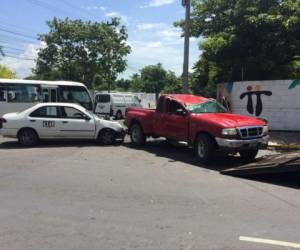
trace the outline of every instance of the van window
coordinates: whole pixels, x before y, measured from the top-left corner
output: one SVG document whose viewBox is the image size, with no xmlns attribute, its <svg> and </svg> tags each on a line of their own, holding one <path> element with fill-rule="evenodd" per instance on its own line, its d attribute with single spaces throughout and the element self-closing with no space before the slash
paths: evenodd
<svg viewBox="0 0 300 250">
<path fill-rule="evenodd" d="M 25 102 L 38 102 L 39 100 L 40 88 L 39 86 L 31 85 L 9 85 L 7 90 L 8 102 L 20 103 Z"/>
<path fill-rule="evenodd" d="M 110 95 L 106 94 L 102 95 L 97 95 L 96 100 L 97 102 L 104 103 L 109 103 L 110 101 Z"/>
</svg>

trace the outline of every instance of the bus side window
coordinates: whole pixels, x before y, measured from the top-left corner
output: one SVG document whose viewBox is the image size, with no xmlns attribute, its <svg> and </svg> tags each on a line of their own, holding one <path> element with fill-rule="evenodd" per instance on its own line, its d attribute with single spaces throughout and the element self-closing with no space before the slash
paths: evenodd
<svg viewBox="0 0 300 250">
<path fill-rule="evenodd" d="M 2 86 L 0 86 L 0 102 L 6 102 L 7 98 L 7 92 L 6 87 Z"/>
</svg>

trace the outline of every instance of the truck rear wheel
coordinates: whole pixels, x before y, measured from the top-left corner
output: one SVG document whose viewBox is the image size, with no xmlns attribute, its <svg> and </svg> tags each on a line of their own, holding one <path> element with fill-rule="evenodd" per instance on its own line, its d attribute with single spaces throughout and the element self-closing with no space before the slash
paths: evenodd
<svg viewBox="0 0 300 250">
<path fill-rule="evenodd" d="M 214 154 L 216 149 L 214 140 L 210 137 L 208 135 L 202 134 L 197 137 L 195 145 L 195 151 L 198 157 L 198 160 L 202 163 L 208 163 L 212 158 Z"/>
<path fill-rule="evenodd" d="M 253 161 L 258 153 L 258 149 L 250 149 L 248 150 L 244 150 L 239 152 L 240 155 L 243 160 L 248 161 Z"/>
<path fill-rule="evenodd" d="M 136 146 L 140 146 L 144 144 L 146 140 L 146 137 L 141 126 L 137 123 L 134 123 L 130 128 L 130 135 L 132 144 L 134 144 Z"/>
</svg>

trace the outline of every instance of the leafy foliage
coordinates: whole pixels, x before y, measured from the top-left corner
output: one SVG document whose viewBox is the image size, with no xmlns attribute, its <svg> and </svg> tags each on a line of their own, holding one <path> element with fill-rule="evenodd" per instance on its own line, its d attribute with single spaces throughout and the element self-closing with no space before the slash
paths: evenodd
<svg viewBox="0 0 300 250">
<path fill-rule="evenodd" d="M 192 24 L 191 31 L 192 36 L 204 38 L 200 44 L 200 48 L 203 52 L 199 60 L 194 67 L 196 76 L 195 79 L 200 83 L 194 83 L 194 87 L 199 91 L 204 91 L 209 86 L 218 82 L 245 80 L 255 80 L 291 78 L 299 77 L 299 65 L 300 47 L 300 0 L 193 0 Z M 177 25 L 183 25 L 183 21 Z"/>
<path fill-rule="evenodd" d="M 117 89 L 127 91 L 139 92 L 156 93 L 157 95 L 162 92 L 165 93 L 182 93 L 182 87 L 180 78 L 177 77 L 174 72 L 168 71 L 164 68 L 162 64 L 159 63 L 155 65 L 148 65 L 144 67 L 140 70 L 140 74 L 135 74 L 128 80 L 122 79 L 116 82 Z"/>
<path fill-rule="evenodd" d="M 126 28 L 120 25 L 120 20 L 117 18 L 112 18 L 110 22 L 105 23 L 91 22 L 85 22 L 81 20 L 71 20 L 67 19 L 63 20 L 56 18 L 47 22 L 50 29 L 49 34 L 40 35 L 40 40 L 46 43 L 46 47 L 40 50 L 34 72 L 40 79 L 47 79 L 52 80 L 59 79 L 79 81 L 84 83 L 90 88 L 92 83 L 101 84 L 112 82 L 116 80 L 118 74 L 122 72 L 126 69 L 126 62 L 125 58 L 131 51 L 130 47 L 126 42 L 128 37 Z M 96 74 L 103 80 L 95 81 Z M 93 87 L 99 87 L 98 85 Z"/>
<path fill-rule="evenodd" d="M 16 78 L 16 73 L 11 70 L 6 66 L 4 65 L 0 65 L 0 78 L 2 78 L 11 79 Z"/>
</svg>

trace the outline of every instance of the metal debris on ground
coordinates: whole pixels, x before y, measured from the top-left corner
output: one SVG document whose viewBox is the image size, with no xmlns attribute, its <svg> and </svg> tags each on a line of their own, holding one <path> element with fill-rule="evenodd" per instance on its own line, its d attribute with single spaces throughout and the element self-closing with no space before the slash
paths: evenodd
<svg viewBox="0 0 300 250">
<path fill-rule="evenodd" d="M 300 172 L 300 151 L 294 151 L 296 152 L 278 154 L 265 156 L 256 159 L 256 161 L 245 165 L 221 171 L 221 174 L 236 176 L 248 176 L 252 175 L 273 174 L 285 173 L 296 172 Z"/>
</svg>

